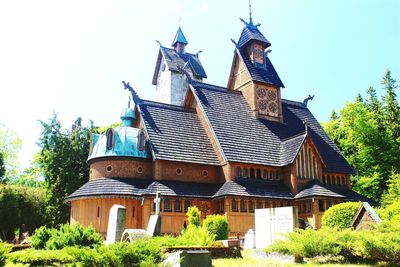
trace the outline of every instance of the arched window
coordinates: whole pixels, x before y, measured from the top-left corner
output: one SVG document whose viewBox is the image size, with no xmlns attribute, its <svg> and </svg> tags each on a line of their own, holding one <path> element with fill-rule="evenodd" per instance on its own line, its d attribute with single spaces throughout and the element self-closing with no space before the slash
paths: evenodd
<svg viewBox="0 0 400 267">
<path fill-rule="evenodd" d="M 237 202 L 235 199 L 232 199 L 231 204 L 231 209 L 233 212 L 237 212 L 238 211 Z"/>
<path fill-rule="evenodd" d="M 267 179 L 268 177 L 268 170 L 264 169 L 263 172 L 263 179 Z"/>
<path fill-rule="evenodd" d="M 164 201 L 164 212 L 171 212 L 172 208 L 171 210 L 171 199 L 167 198 L 165 198 Z"/>
<path fill-rule="evenodd" d="M 236 178 L 240 178 L 242 175 L 242 169 L 240 167 L 236 167 L 236 171 L 235 176 Z"/>
<path fill-rule="evenodd" d="M 240 202 L 240 212 L 247 212 L 247 204 L 245 200 L 243 199 L 241 199 Z"/>
<path fill-rule="evenodd" d="M 254 211 L 254 200 L 250 199 L 249 202 L 249 212 L 253 213 Z"/>
<path fill-rule="evenodd" d="M 256 208 L 259 209 L 263 208 L 263 201 L 261 200 L 257 200 L 256 204 Z"/>
<path fill-rule="evenodd" d="M 184 212 L 187 212 L 189 207 L 191 206 L 191 204 L 190 200 L 185 200 L 184 203 Z"/>
<path fill-rule="evenodd" d="M 274 174 L 273 170 L 270 170 L 270 178 L 271 180 L 274 179 Z"/>
<path fill-rule="evenodd" d="M 247 178 L 248 176 L 248 170 L 249 169 L 245 168 L 243 170 L 243 177 Z"/>
<path fill-rule="evenodd" d="M 140 131 L 138 135 L 138 141 L 137 146 L 138 150 L 142 151 L 143 150 L 145 149 L 145 137 L 143 131 Z"/>
<path fill-rule="evenodd" d="M 115 137 L 114 138 L 114 133 L 113 129 L 109 128 L 106 132 L 106 138 L 107 140 L 106 145 L 106 149 L 109 150 L 113 149 Z"/>
<path fill-rule="evenodd" d="M 256 171 L 256 175 L 257 179 L 261 179 L 261 169 L 258 168 Z"/>
<path fill-rule="evenodd" d="M 179 199 L 175 199 L 174 202 L 174 211 L 176 212 L 180 212 L 181 210 L 181 200 Z"/>
<path fill-rule="evenodd" d="M 254 168 L 250 168 L 250 178 L 255 178 L 255 172 Z"/>
</svg>

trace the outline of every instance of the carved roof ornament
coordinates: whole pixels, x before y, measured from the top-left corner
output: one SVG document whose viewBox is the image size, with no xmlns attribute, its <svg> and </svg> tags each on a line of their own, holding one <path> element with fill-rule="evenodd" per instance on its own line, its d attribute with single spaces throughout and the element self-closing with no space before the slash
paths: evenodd
<svg viewBox="0 0 400 267">
<path fill-rule="evenodd" d="M 186 61 L 182 68 L 179 66 L 177 67 L 180 72 L 186 75 L 187 78 L 189 83 L 191 83 L 193 79 L 191 75 L 187 70 L 189 68 L 190 64 L 190 57 L 187 62 Z"/>
<path fill-rule="evenodd" d="M 304 119 L 303 123 L 305 128 L 305 133 L 307 136 L 308 132 L 308 127 L 309 123 L 307 119 Z"/>
<path fill-rule="evenodd" d="M 124 88 L 125 89 L 129 91 L 131 93 L 132 97 L 133 100 L 136 105 L 138 105 L 141 101 L 141 100 L 137 93 L 136 92 L 130 84 L 130 82 L 128 82 L 122 81 Z"/>
<path fill-rule="evenodd" d="M 307 97 L 303 100 L 303 104 L 307 107 L 308 102 L 309 100 L 313 100 L 314 96 L 315 95 L 310 96 L 312 95 L 308 95 L 308 97 Z"/>
</svg>

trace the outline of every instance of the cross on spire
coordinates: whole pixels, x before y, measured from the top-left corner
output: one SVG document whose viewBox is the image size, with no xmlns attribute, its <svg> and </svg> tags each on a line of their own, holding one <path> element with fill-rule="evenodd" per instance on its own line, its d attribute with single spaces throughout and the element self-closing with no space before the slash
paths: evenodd
<svg viewBox="0 0 400 267">
<path fill-rule="evenodd" d="M 252 24 L 252 15 L 251 4 L 251 0 L 249 0 L 249 23 Z"/>
</svg>

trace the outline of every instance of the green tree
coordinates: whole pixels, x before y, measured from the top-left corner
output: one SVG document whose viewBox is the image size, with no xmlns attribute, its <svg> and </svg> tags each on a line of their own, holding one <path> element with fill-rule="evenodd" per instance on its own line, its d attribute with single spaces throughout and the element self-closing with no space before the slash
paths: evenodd
<svg viewBox="0 0 400 267">
<path fill-rule="evenodd" d="M 189 206 L 187 213 L 186 212 L 188 222 L 188 226 L 191 227 L 200 227 L 201 225 L 201 213 L 199 209 L 195 206 L 191 206 L 190 208 Z"/>
<path fill-rule="evenodd" d="M 69 206 L 64 203 L 64 199 L 87 181 L 89 177 L 89 168 L 87 162 L 90 140 L 90 129 L 83 127 L 76 127 L 71 131 L 63 130 L 55 113 L 49 122 L 41 122 L 43 129 L 39 142 L 41 149 L 38 155 L 37 162 L 44 179 L 44 185 L 47 195 L 47 204 L 48 225 L 55 226 L 67 222 L 69 218 Z"/>
<path fill-rule="evenodd" d="M 4 159 L 3 153 L 0 153 L 0 180 L 1 182 L 4 178 L 5 172 L 6 172 Z"/>
<path fill-rule="evenodd" d="M 367 97 L 363 102 L 360 96 L 353 102 L 348 102 L 344 108 L 340 111 L 340 115 L 334 112 L 331 117 L 330 121 L 324 124 L 324 128 L 333 141 L 334 141 L 348 161 L 356 168 L 358 175 L 352 177 L 353 187 L 358 192 L 379 202 L 388 187 L 388 182 L 391 175 L 392 171 L 400 172 L 400 110 L 399 105 L 395 91 L 396 85 L 395 80 L 391 78 L 390 71 L 386 71 L 385 75 L 382 81 L 383 90 L 385 94 L 381 101 L 377 96 L 377 92 L 373 87 L 369 87 L 367 91 Z"/>
<path fill-rule="evenodd" d="M 19 170 L 18 153 L 20 150 L 22 142 L 20 138 L 16 134 L 16 133 L 6 128 L 0 123 L 0 154 L 2 154 L 3 170 L 5 167 L 5 173 L 2 175 L 0 175 L 0 183 L 8 183 L 13 181 L 17 179 L 19 174 Z"/>
</svg>

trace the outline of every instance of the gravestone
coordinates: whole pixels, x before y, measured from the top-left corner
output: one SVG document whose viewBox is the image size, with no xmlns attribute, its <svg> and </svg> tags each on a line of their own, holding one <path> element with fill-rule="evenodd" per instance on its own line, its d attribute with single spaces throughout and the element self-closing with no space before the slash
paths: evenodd
<svg viewBox="0 0 400 267">
<path fill-rule="evenodd" d="M 206 250 L 188 250 L 186 251 L 179 251 L 171 253 L 169 253 L 166 259 L 162 264 L 162 266 L 169 267 L 212 267 L 212 263 L 211 256 L 210 252 Z"/>
<path fill-rule="evenodd" d="M 124 206 L 118 205 L 113 205 L 111 209 L 110 208 L 109 220 L 108 224 L 106 240 L 105 244 L 112 244 L 121 240 L 121 238 L 122 234 L 126 227 L 126 209 Z"/>
<path fill-rule="evenodd" d="M 291 232 L 297 227 L 298 219 L 297 207 L 282 207 L 278 208 L 256 209 L 255 212 L 255 229 L 256 249 L 262 249 L 267 247 L 277 239 L 283 238 L 283 234 Z"/>
<path fill-rule="evenodd" d="M 156 196 L 155 200 L 154 198 L 155 205 L 156 203 L 155 215 L 151 215 L 149 220 L 148 225 L 146 232 L 147 235 L 154 236 L 159 236 L 161 233 L 161 225 L 160 206 L 161 199 L 160 196 L 160 192 L 157 191 Z"/>
<path fill-rule="evenodd" d="M 255 241 L 255 233 L 254 229 L 250 229 L 245 235 L 244 244 L 244 248 L 247 249 L 254 249 L 256 245 Z"/>
</svg>

